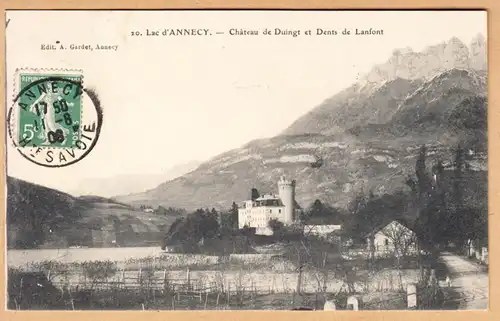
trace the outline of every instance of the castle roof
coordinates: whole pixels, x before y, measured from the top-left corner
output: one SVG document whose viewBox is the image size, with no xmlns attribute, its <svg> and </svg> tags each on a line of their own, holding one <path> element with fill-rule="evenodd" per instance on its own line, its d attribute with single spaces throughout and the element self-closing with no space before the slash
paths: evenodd
<svg viewBox="0 0 500 321">
<path fill-rule="evenodd" d="M 270 200 L 278 200 L 280 199 L 279 196 L 270 194 L 266 194 L 262 196 L 257 198 L 256 200 L 255 198 L 255 201 Z"/>
</svg>

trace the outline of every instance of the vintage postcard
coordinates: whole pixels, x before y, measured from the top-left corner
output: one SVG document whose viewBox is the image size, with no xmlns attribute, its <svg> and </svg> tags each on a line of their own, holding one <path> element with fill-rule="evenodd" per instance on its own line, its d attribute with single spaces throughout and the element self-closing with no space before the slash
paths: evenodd
<svg viewBox="0 0 500 321">
<path fill-rule="evenodd" d="M 487 310 L 489 306 L 488 265 L 488 151 L 487 120 L 488 102 L 487 11 L 283 11 L 275 10 L 43 11 L 11 10 L 6 12 L 6 90 L 5 113 L 6 157 L 6 239 L 7 310 Z"/>
</svg>

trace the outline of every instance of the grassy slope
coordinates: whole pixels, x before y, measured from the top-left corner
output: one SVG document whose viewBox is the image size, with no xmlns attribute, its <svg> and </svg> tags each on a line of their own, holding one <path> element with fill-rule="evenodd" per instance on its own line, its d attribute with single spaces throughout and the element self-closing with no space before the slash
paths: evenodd
<svg viewBox="0 0 500 321">
<path fill-rule="evenodd" d="M 90 246 L 100 243 L 108 243 L 114 238 L 117 242 L 130 243 L 141 245 L 141 240 L 160 243 L 162 230 L 170 225 L 174 219 L 140 211 L 125 204 L 121 204 L 108 199 L 94 196 L 86 196 L 77 198 L 65 193 L 10 177 L 7 178 L 7 224 L 8 244 L 9 248 L 28 248 L 38 246 L 57 247 L 66 246 L 73 242 L 80 241 Z"/>
</svg>

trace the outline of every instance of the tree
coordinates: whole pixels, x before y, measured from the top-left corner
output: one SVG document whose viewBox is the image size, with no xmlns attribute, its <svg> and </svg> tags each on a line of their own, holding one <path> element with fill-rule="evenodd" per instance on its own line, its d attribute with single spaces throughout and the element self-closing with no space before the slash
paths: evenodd
<svg viewBox="0 0 500 321">
<path fill-rule="evenodd" d="M 218 215 L 217 211 L 213 208 L 210 212 L 208 209 L 201 215 L 199 222 L 198 221 L 199 227 L 199 229 L 203 238 L 214 238 L 219 232 L 219 228 Z"/>
<path fill-rule="evenodd" d="M 230 208 L 226 211 L 220 213 L 220 228 L 225 231 L 227 232 L 238 228 L 238 205 L 234 202 L 233 202 Z"/>
<path fill-rule="evenodd" d="M 377 215 L 374 215 L 373 211 L 381 211 L 374 206 L 373 205 L 373 199 L 370 204 L 366 198 L 365 194 L 360 190 L 354 197 L 349 204 L 348 209 L 348 218 L 346 222 L 346 229 L 348 234 L 355 239 L 357 239 L 360 241 L 364 239 L 364 235 L 369 232 L 371 228 L 375 225 L 374 220 Z"/>
<path fill-rule="evenodd" d="M 446 171 L 440 159 L 432 168 L 433 179 L 429 178 L 426 166 L 426 149 L 422 146 L 416 163 L 415 170 L 416 180 L 409 178 L 406 184 L 411 188 L 413 197 L 414 207 L 417 213 L 417 218 L 414 230 L 417 234 L 422 247 L 432 251 L 439 244 L 447 244 L 451 242 L 463 249 L 468 239 L 483 238 L 487 229 L 487 211 L 476 205 L 471 206 L 466 204 L 465 199 L 467 195 L 465 191 L 466 185 L 465 174 L 467 170 L 466 155 L 462 146 L 458 145 L 452 162 L 454 171 Z"/>
<path fill-rule="evenodd" d="M 313 217 L 323 217 L 329 215 L 328 210 L 324 204 L 318 199 L 316 199 L 309 209 L 310 216 Z"/>
<path fill-rule="evenodd" d="M 233 228 L 237 228 L 238 226 L 238 205 L 234 202 L 233 202 L 230 209 L 230 219 L 231 225 Z"/>
<path fill-rule="evenodd" d="M 338 248 L 316 236 L 305 233 L 298 240 L 294 240 L 286 243 L 284 255 L 287 259 L 296 264 L 297 268 L 297 284 L 296 293 L 301 295 L 302 279 L 304 271 L 310 272 L 314 278 L 315 283 L 316 303 L 317 304 L 319 295 L 326 297 L 327 285 L 331 274 L 337 279 L 342 280 L 344 284 L 338 292 L 342 291 L 345 284 L 347 287 L 347 292 L 351 293 L 355 292 L 354 285 L 357 280 L 356 271 L 351 261 L 345 261 L 341 255 Z"/>
<path fill-rule="evenodd" d="M 167 209 L 164 207 L 160 205 L 159 205 L 157 209 L 155 211 L 156 214 L 161 215 L 167 215 Z"/>
<path fill-rule="evenodd" d="M 465 234 L 467 227 L 466 223 L 467 217 L 467 211 L 464 207 L 463 198 L 463 172 L 465 159 L 464 158 L 464 152 L 460 144 L 455 151 L 455 157 L 453 163 L 454 167 L 453 174 L 452 190 L 450 214 L 451 223 L 455 231 L 454 236 L 454 241 L 461 247 L 464 245 L 467 239 Z"/>
<path fill-rule="evenodd" d="M 480 208 L 472 209 L 475 213 L 471 213 L 472 220 L 471 225 L 470 238 L 478 240 L 480 246 L 488 246 L 488 213 L 487 204 L 484 205 L 487 205 Z"/>
<path fill-rule="evenodd" d="M 414 232 L 405 226 L 398 222 L 396 223 L 387 225 L 382 231 L 382 232 L 390 241 L 393 247 L 393 254 L 397 258 L 398 268 L 400 265 L 400 259 L 408 255 L 411 249 L 416 249 L 416 240 Z"/>
<path fill-rule="evenodd" d="M 443 164 L 441 160 L 438 160 L 436 164 L 433 166 L 432 170 L 434 178 L 434 184 L 437 190 L 437 191 L 444 192 L 445 186 L 443 185 L 444 179 L 444 168 Z"/>
<path fill-rule="evenodd" d="M 256 188 L 252 188 L 251 191 L 251 199 L 252 201 L 260 197 L 260 195 L 257 189 Z"/>
<path fill-rule="evenodd" d="M 255 233 L 255 228 L 250 228 L 246 223 L 241 230 L 241 234 L 244 236 L 253 236 Z"/>
<path fill-rule="evenodd" d="M 320 201 L 319 199 L 316 199 L 309 207 L 306 211 L 302 211 L 299 217 L 301 223 L 311 225 L 332 224 L 340 224 L 342 214 L 340 210 Z"/>
<path fill-rule="evenodd" d="M 420 247 L 430 250 L 434 249 L 436 245 L 443 242 L 444 221 L 446 216 L 446 208 L 444 198 L 445 193 L 442 188 L 437 188 L 436 182 L 430 178 L 426 163 L 427 154 L 427 147 L 424 145 L 420 148 L 415 167 L 415 172 L 416 180 L 410 177 L 406 182 L 413 192 L 413 207 L 416 211 L 417 218 L 414 226 L 414 230 L 417 234 Z M 442 164 L 439 163 L 434 167 L 435 175 L 442 174 Z"/>
<path fill-rule="evenodd" d="M 360 213 L 367 206 L 367 202 L 366 197 L 363 191 L 359 191 L 355 196 L 351 202 L 349 204 L 349 211 L 351 215 L 356 215 Z"/>
<path fill-rule="evenodd" d="M 415 167 L 415 172 L 417 180 L 417 185 L 420 198 L 426 198 L 431 189 L 431 181 L 428 174 L 426 166 L 426 157 L 427 149 L 425 145 L 420 147 L 419 155 L 418 155 Z"/>
<path fill-rule="evenodd" d="M 105 261 L 88 261 L 81 263 L 81 267 L 83 272 L 83 274 L 86 280 L 90 280 L 90 291 L 92 291 L 97 284 L 107 282 L 109 278 L 115 275 L 117 270 L 116 263 L 109 260 Z"/>
<path fill-rule="evenodd" d="M 271 228 L 271 229 L 275 234 L 280 232 L 283 231 L 284 227 L 284 223 L 276 219 L 270 219 L 268 223 L 268 227 Z"/>
<path fill-rule="evenodd" d="M 215 238 L 219 233 L 219 225 L 216 210 L 210 211 L 199 209 L 194 212 L 189 214 L 185 217 L 176 219 L 169 229 L 165 238 L 164 247 L 169 244 L 176 243 L 181 243 L 187 249 L 190 251 L 196 249 L 196 245 L 202 240 Z"/>
</svg>

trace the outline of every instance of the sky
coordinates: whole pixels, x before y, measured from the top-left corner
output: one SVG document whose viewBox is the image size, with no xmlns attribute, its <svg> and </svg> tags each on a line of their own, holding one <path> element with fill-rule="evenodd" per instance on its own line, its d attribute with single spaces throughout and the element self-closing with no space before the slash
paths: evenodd
<svg viewBox="0 0 500 321">
<path fill-rule="evenodd" d="M 102 132 L 94 149 L 78 163 L 62 168 L 45 168 L 32 163 L 20 156 L 7 140 L 8 174 L 32 182 L 66 191 L 88 177 L 104 178 L 117 176 L 160 173 L 174 166 L 195 160 L 203 161 L 255 139 L 275 136 L 324 100 L 355 82 L 375 64 L 384 63 L 396 48 L 411 47 L 415 52 L 457 36 L 467 45 L 479 32 L 487 36 L 485 12 L 449 11 L 422 12 L 414 11 L 365 12 L 313 11 L 306 12 L 280 11 L 164 11 L 40 12 L 12 11 L 7 13 L 7 91 L 13 93 L 12 79 L 17 67 L 83 69 L 85 87 L 94 89 L 99 95 L 104 111 Z M 320 28 L 327 29 L 384 29 L 383 36 L 252 36 L 232 36 L 227 33 L 231 28 L 252 30 L 275 29 L 303 30 Z M 175 37 L 131 36 L 132 31 L 161 30 L 166 28 L 208 28 L 214 33 L 208 37 Z M 42 44 L 55 44 L 56 40 L 63 44 L 118 45 L 117 51 L 62 51 L 40 50 Z"/>
</svg>

